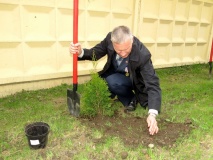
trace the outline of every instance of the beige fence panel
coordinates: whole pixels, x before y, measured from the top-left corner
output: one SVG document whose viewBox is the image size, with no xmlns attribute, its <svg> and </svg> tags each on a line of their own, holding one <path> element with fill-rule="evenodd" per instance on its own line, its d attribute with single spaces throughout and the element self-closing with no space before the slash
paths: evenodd
<svg viewBox="0 0 213 160">
<path fill-rule="evenodd" d="M 137 33 L 142 42 L 149 48 L 152 53 L 153 57 L 153 63 L 156 68 L 162 67 L 166 67 L 189 64 L 196 63 L 204 63 L 208 61 L 209 53 L 210 52 L 209 47 L 212 38 L 211 34 L 213 19 L 213 1 L 185 0 L 142 0 L 141 3 L 140 21 L 140 25 Z"/>
<path fill-rule="evenodd" d="M 23 90 L 21 89 L 29 90 L 52 87 L 64 83 L 72 83 L 72 57 L 67 50 L 72 39 L 73 21 L 73 0 L 1 0 L 0 1 L 0 57 L 0 97 Z M 104 38 L 108 32 L 112 30 L 115 26 L 124 24 L 132 28 L 133 24 L 135 1 L 123 0 L 79 0 L 79 41 L 83 47 L 91 47 Z M 92 62 L 79 62 L 79 84 L 89 79 L 90 72 L 94 68 Z M 100 70 L 103 66 L 105 61 L 104 57 L 98 64 L 97 70 Z"/>
</svg>

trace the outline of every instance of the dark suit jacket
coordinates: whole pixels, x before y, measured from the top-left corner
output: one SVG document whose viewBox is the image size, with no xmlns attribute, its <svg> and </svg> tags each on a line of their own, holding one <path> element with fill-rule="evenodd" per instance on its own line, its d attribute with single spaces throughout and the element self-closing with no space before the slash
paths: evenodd
<svg viewBox="0 0 213 160">
<path fill-rule="evenodd" d="M 129 58 L 128 68 L 130 77 L 133 84 L 135 94 L 138 101 L 143 107 L 147 107 L 147 104 L 149 109 L 154 109 L 159 111 L 157 112 L 160 112 L 161 104 L 161 91 L 159 81 L 159 79 L 155 72 L 151 59 L 151 55 L 147 48 L 135 37 L 134 37 L 132 49 Z M 93 54 L 95 54 L 96 61 L 97 60 L 101 58 L 106 55 L 107 55 L 107 61 L 102 71 L 99 72 L 100 76 L 101 75 L 107 71 L 113 61 L 114 49 L 111 40 L 111 33 L 108 33 L 108 34 L 105 39 L 98 44 L 94 47 L 90 49 L 84 49 L 84 55 L 81 59 L 80 57 L 79 60 L 93 60 L 94 58 Z"/>
</svg>

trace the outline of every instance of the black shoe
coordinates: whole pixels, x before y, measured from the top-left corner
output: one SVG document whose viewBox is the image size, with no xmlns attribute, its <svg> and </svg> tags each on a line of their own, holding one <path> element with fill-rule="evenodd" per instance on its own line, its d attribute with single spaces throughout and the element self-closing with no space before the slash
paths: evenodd
<svg viewBox="0 0 213 160">
<path fill-rule="evenodd" d="M 130 102 L 131 103 L 127 106 L 125 106 L 125 111 L 134 111 L 136 108 L 136 103 L 134 101 Z"/>
<path fill-rule="evenodd" d="M 115 94 L 111 94 L 110 97 L 112 101 L 118 101 L 118 99 L 116 95 Z"/>
<path fill-rule="evenodd" d="M 112 93 L 111 92 L 110 98 L 113 99 L 117 96 L 116 95 Z"/>
</svg>

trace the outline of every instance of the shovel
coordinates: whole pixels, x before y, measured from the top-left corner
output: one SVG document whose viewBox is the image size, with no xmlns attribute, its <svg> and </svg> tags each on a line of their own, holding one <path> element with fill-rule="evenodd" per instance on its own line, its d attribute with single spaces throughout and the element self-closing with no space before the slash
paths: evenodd
<svg viewBox="0 0 213 160">
<path fill-rule="evenodd" d="M 69 111 L 73 116 L 78 117 L 80 113 L 80 96 L 77 92 L 78 83 L 77 70 L 77 66 L 78 54 L 76 53 L 77 54 L 73 54 L 73 90 L 67 89 L 67 103 Z M 73 11 L 73 42 L 74 44 L 78 43 L 78 0 L 74 0 L 73 3 L 74 8 Z"/>
</svg>

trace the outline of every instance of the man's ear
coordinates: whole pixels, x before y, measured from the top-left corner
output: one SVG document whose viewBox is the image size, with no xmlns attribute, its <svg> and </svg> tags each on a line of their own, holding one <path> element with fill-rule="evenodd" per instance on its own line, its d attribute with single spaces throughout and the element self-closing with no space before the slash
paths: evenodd
<svg viewBox="0 0 213 160">
<path fill-rule="evenodd" d="M 131 41 L 133 44 L 133 35 L 131 35 Z"/>
</svg>

